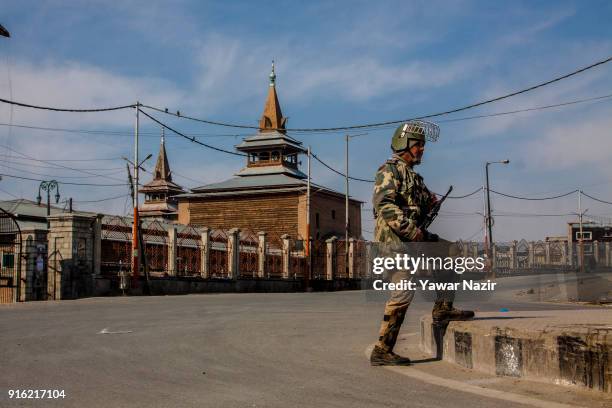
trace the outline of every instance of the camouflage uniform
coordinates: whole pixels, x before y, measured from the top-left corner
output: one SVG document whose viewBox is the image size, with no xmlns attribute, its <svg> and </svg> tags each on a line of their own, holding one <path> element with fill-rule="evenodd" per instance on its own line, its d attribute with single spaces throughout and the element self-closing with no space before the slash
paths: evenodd
<svg viewBox="0 0 612 408">
<path fill-rule="evenodd" d="M 385 244 L 384 248 L 393 252 L 393 244 L 400 244 L 406 242 L 414 242 L 418 229 L 418 225 L 427 214 L 434 203 L 433 195 L 426 187 L 422 177 L 413 170 L 412 166 L 402 159 L 398 154 L 394 154 L 385 164 L 378 169 L 375 180 L 373 203 L 376 222 L 374 235 L 375 241 Z M 384 317 L 380 329 L 378 347 L 386 352 L 391 352 L 395 344 L 407 310 L 414 296 L 414 291 L 408 290 L 391 291 L 391 296 L 385 306 Z M 403 279 L 410 280 L 412 276 L 407 271 L 399 270 L 392 273 L 390 280 L 397 283 Z"/>
</svg>

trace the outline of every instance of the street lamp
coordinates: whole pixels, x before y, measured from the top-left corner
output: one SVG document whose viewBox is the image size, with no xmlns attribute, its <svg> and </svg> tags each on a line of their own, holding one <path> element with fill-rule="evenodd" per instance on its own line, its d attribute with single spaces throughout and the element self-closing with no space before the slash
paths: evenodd
<svg viewBox="0 0 612 408">
<path fill-rule="evenodd" d="M 488 242 L 486 243 L 487 247 L 487 253 L 490 260 L 491 257 L 493 246 L 492 226 L 491 207 L 490 197 L 489 176 L 489 165 L 494 164 L 508 164 L 511 162 L 507 159 L 499 161 L 487 161 L 485 165 L 486 196 L 486 215 L 485 222 L 487 230 Z M 492 266 L 492 259 L 491 264 Z"/>
<path fill-rule="evenodd" d="M 55 198 L 56 205 L 59 201 L 60 197 L 59 188 L 59 183 L 55 180 L 51 180 L 49 181 L 42 181 L 39 186 L 39 189 L 37 199 L 37 204 L 40 205 L 42 200 L 41 194 L 41 190 L 46 191 L 47 193 L 47 217 L 51 216 L 50 215 L 50 194 L 53 189 L 56 191 Z M 47 223 L 49 227 L 49 222 L 47 219 Z"/>
</svg>

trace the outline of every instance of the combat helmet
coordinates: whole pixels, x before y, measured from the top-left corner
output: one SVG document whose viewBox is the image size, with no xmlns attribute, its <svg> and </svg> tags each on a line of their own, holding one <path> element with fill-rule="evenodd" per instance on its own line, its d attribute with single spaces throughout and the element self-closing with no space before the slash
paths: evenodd
<svg viewBox="0 0 612 408">
<path fill-rule="evenodd" d="M 395 131 L 392 140 L 391 147 L 394 152 L 398 153 L 408 149 L 414 144 L 410 141 L 422 142 L 425 143 L 426 140 L 434 142 L 438 139 L 440 130 L 438 125 L 433 123 L 419 120 L 413 120 L 401 124 Z"/>
</svg>

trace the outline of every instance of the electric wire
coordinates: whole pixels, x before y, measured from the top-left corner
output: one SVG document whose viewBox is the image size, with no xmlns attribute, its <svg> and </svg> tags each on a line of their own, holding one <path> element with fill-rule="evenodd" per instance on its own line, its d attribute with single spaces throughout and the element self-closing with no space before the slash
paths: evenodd
<svg viewBox="0 0 612 408">
<path fill-rule="evenodd" d="M 310 132 L 335 131 L 378 127 L 382 126 L 402 123 L 410 120 L 427 119 L 451 114 L 471 109 L 502 100 L 532 91 L 574 76 L 596 67 L 612 61 L 612 56 L 605 59 L 573 71 L 569 73 L 535 85 L 513 92 L 461 107 L 439 112 L 405 119 L 366 124 L 325 128 L 302 128 L 272 129 L 274 130 L 291 131 Z M 186 119 L 213 125 L 237 128 L 250 129 L 261 129 L 257 126 L 252 126 L 227 123 L 195 118 L 178 113 L 169 112 L 168 109 L 162 109 L 147 105 L 140 105 L 144 108 L 152 109 L 162 113 Z"/>
<path fill-rule="evenodd" d="M 97 186 L 101 187 L 122 186 L 127 186 L 127 183 L 123 184 L 106 184 L 86 183 L 68 182 L 56 180 L 59 184 L 69 185 L 82 186 Z M 40 182 L 47 181 L 49 180 L 38 179 L 32 178 L 13 175 L 2 173 L 0 173 L 0 176 L 25 180 L 35 181 Z"/>
<path fill-rule="evenodd" d="M 198 140 L 194 136 L 190 137 L 182 133 L 163 123 L 140 109 L 138 111 L 153 121 L 174 133 L 192 142 L 203 146 L 213 150 L 233 155 L 240 156 L 248 156 L 245 154 L 239 153 L 227 150 L 217 147 L 209 145 Z"/>
<path fill-rule="evenodd" d="M 6 99 L 0 98 L 0 102 L 12 105 L 17 106 L 35 109 L 62 112 L 85 113 L 91 112 L 92 113 L 97 112 L 101 112 L 121 110 L 129 108 L 133 108 L 137 106 L 136 104 L 125 105 L 112 107 L 98 108 L 81 109 L 65 108 L 52 107 L 36 105 L 14 101 Z"/>
<path fill-rule="evenodd" d="M 0 123 L 0 126 L 3 126 L 11 128 L 20 128 L 34 130 L 56 132 L 60 132 L 81 134 L 104 135 L 134 137 L 133 131 L 117 131 L 105 130 L 79 129 L 59 128 L 35 126 L 11 124 L 9 123 Z M 221 134 L 199 133 L 194 133 L 195 136 L 202 137 L 245 137 L 250 135 L 248 134 Z M 158 133 L 152 131 L 148 132 L 140 131 L 138 136 L 149 137 L 159 137 Z M 168 135 L 172 137 L 181 137 L 177 135 Z"/>
<path fill-rule="evenodd" d="M 61 179 L 78 179 L 93 178 L 97 178 L 100 176 L 63 176 L 40 173 L 13 167 L 3 163 L 7 161 L 3 161 L 0 165 L 1 166 L 11 170 L 28 173 L 33 175 L 46 177 L 50 178 Z M 119 172 L 115 170 L 115 172 L 110 174 L 116 174 Z"/>
<path fill-rule="evenodd" d="M 6 145 L 0 145 L 0 147 L 4 147 L 6 149 L 22 156 L 38 162 L 49 164 L 62 168 L 79 172 L 86 174 L 97 176 L 113 180 L 120 181 L 124 181 L 119 179 L 105 175 L 95 173 L 88 171 L 70 167 L 59 164 L 53 163 L 49 161 L 45 160 L 37 159 L 20 152 Z"/>
<path fill-rule="evenodd" d="M 583 195 L 595 201 L 597 201 L 601 203 L 612 205 L 612 202 L 607 201 L 600 199 L 599 199 L 588 194 L 583 191 L 581 191 L 582 195 Z"/>
<path fill-rule="evenodd" d="M 73 203 L 77 203 L 79 204 L 86 203 L 96 203 L 100 202 L 109 201 L 121 198 L 123 198 L 130 195 L 131 194 L 122 194 L 122 195 L 111 197 L 101 199 L 89 200 L 73 200 Z M 62 201 L 67 203 L 67 200 Z"/>
<path fill-rule="evenodd" d="M 536 198 L 526 197 L 522 197 L 508 194 L 495 191 L 495 190 L 490 189 L 489 191 L 496 194 L 506 197 L 520 200 L 537 201 L 550 200 L 564 197 L 575 193 L 579 191 L 578 189 L 562 194 L 556 196 L 544 197 Z"/>
</svg>

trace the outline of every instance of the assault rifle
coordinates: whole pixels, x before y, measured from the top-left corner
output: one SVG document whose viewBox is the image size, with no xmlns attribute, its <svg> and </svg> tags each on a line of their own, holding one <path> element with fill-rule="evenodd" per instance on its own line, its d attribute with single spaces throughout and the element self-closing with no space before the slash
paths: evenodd
<svg viewBox="0 0 612 408">
<path fill-rule="evenodd" d="M 434 206 L 427 214 L 424 218 L 420 225 L 418 225 L 419 229 L 426 234 L 425 241 L 438 241 L 438 235 L 434 234 L 428 232 L 427 229 L 435 219 L 439 212 L 442 205 L 452 191 L 454 186 L 451 185 L 446 193 Z"/>
</svg>

